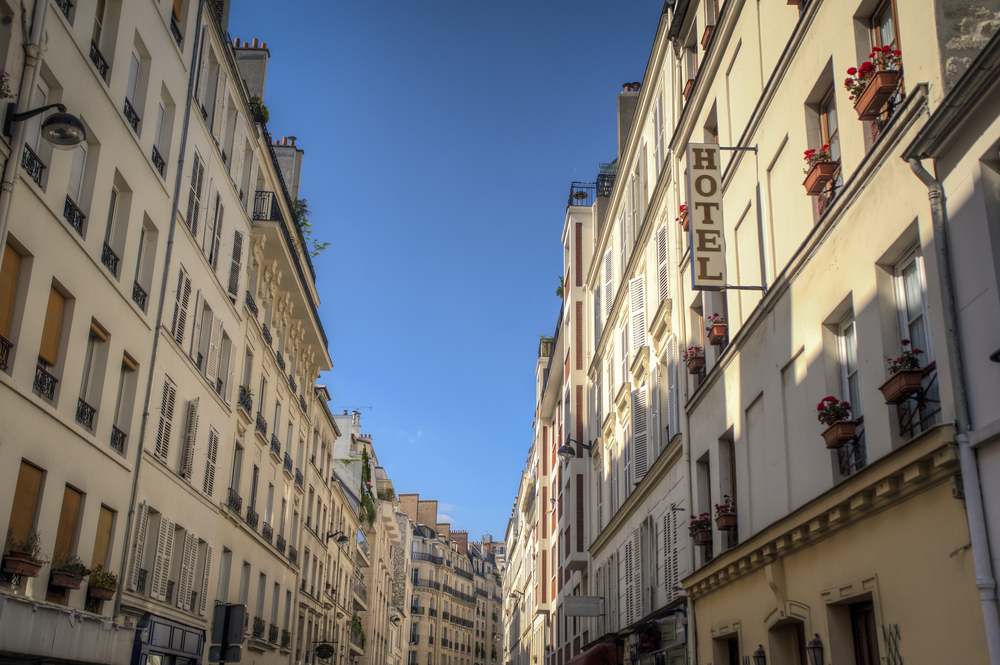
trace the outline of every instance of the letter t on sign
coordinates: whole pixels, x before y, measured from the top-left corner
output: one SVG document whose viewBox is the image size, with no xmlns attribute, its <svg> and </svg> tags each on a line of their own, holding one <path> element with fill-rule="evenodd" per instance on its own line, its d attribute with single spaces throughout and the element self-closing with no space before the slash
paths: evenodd
<svg viewBox="0 0 1000 665">
<path fill-rule="evenodd" d="M 688 144 L 686 158 L 688 167 L 686 177 L 687 197 L 689 209 L 698 213 L 690 216 L 692 284 L 692 289 L 717 291 L 726 288 L 726 265 L 724 235 L 724 219 L 722 203 L 722 179 L 720 150 L 717 144 Z"/>
</svg>

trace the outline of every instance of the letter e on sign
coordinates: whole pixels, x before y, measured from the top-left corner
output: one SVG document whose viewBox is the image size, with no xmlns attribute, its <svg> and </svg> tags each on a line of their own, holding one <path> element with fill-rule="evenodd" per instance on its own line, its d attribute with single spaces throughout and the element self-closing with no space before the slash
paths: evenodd
<svg viewBox="0 0 1000 665">
<path fill-rule="evenodd" d="M 717 144 L 688 144 L 687 149 L 687 197 L 690 220 L 690 236 L 692 279 L 692 289 L 697 290 L 723 290 L 726 285 L 726 266 L 722 201 L 722 176 L 720 150 Z"/>
</svg>

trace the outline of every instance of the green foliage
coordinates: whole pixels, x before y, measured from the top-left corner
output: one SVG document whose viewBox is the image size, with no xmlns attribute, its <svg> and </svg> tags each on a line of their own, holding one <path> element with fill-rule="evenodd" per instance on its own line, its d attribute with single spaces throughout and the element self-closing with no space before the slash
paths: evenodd
<svg viewBox="0 0 1000 665">
<path fill-rule="evenodd" d="M 76 555 L 65 553 L 67 554 L 60 554 L 54 557 L 52 563 L 52 570 L 66 573 L 80 579 L 90 574 L 91 571 L 85 566 L 80 558 Z"/>
<path fill-rule="evenodd" d="M 100 564 L 90 571 L 89 585 L 103 588 L 113 590 L 117 588 L 117 577 L 112 573 L 105 571 L 103 564 Z"/>
<path fill-rule="evenodd" d="M 366 638 L 361 621 L 357 614 L 353 614 L 351 620 L 351 635 L 360 638 L 361 648 L 365 649 Z"/>
<path fill-rule="evenodd" d="M 241 395 L 252 398 L 254 394 L 250 386 L 248 385 L 241 385 L 240 388 Z"/>
<path fill-rule="evenodd" d="M 556 290 L 556 294 L 560 299 L 564 299 L 565 280 L 564 276 L 560 275 L 559 278 L 559 285 Z"/>
<path fill-rule="evenodd" d="M 255 94 L 250 98 L 251 103 L 259 105 L 261 118 L 264 124 L 267 124 L 269 120 L 269 113 L 267 108 L 264 104 L 260 96 Z"/>
<path fill-rule="evenodd" d="M 41 539 L 40 535 L 36 529 L 32 528 L 26 538 L 22 540 L 14 540 L 12 529 L 9 528 L 7 533 L 6 546 L 6 550 L 27 554 L 32 560 L 39 561 L 44 561 L 48 559 L 47 555 L 42 554 L 41 549 Z"/>
<path fill-rule="evenodd" d="M 322 251 L 326 249 L 330 244 L 329 242 L 321 243 L 312 237 L 312 226 L 308 219 L 310 212 L 306 199 L 299 199 L 293 202 L 293 211 L 297 220 L 297 229 L 300 240 L 303 244 L 304 249 L 314 258 L 318 257 Z"/>
<path fill-rule="evenodd" d="M 394 490 L 390 487 L 386 487 L 378 491 L 378 497 L 380 500 L 391 501 L 395 501 L 396 497 Z"/>
</svg>

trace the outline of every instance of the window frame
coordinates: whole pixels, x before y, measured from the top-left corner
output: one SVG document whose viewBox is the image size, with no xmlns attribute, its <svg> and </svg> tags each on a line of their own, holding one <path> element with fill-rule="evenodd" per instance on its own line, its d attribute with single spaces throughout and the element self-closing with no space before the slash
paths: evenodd
<svg viewBox="0 0 1000 665">
<path fill-rule="evenodd" d="M 842 401 L 848 401 L 851 405 L 851 413 L 852 419 L 858 419 L 863 416 L 860 371 L 860 364 L 858 360 L 856 319 L 852 310 L 841 319 L 837 325 L 838 375 Z M 852 340 L 853 346 L 855 370 L 851 371 L 848 350 L 848 339 Z M 857 388 L 857 395 L 853 394 L 850 383 L 852 378 L 856 378 Z M 850 336 L 846 333 L 850 331 Z"/>
</svg>

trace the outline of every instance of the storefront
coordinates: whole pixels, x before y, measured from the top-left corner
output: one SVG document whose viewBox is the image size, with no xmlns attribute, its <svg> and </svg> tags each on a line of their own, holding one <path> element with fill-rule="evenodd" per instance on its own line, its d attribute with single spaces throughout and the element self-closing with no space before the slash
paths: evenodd
<svg viewBox="0 0 1000 665">
<path fill-rule="evenodd" d="M 142 616 L 136 627 L 136 634 L 132 650 L 131 665 L 202 665 L 205 646 L 205 630 L 146 613 Z"/>
</svg>

